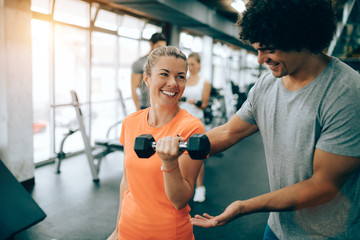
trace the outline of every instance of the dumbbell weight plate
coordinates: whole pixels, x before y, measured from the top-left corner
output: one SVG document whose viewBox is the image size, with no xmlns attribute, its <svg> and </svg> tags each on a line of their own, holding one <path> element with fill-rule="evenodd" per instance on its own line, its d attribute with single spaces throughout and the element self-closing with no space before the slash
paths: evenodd
<svg viewBox="0 0 360 240">
<path fill-rule="evenodd" d="M 147 134 L 142 134 L 144 135 L 141 135 L 135 139 L 134 148 L 135 151 L 139 158 L 148 158 L 154 154 L 155 153 L 155 149 L 152 147 L 152 143 L 156 141 L 155 140 L 151 135 Z"/>
<path fill-rule="evenodd" d="M 189 154 L 192 159 L 201 159 L 199 160 L 206 158 L 210 151 L 210 143 L 208 137 L 204 134 L 193 134 L 188 140 L 187 145 L 187 149 Z"/>
</svg>

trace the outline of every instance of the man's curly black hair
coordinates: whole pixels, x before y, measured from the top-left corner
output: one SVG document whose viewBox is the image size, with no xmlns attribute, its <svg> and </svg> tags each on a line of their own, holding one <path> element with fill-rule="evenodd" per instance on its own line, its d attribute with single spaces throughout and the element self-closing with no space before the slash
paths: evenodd
<svg viewBox="0 0 360 240">
<path fill-rule="evenodd" d="M 251 0 L 247 5 L 247 10 L 238 18 L 237 25 L 240 30 L 239 39 L 245 42 L 252 43 L 259 43 L 263 46 L 276 48 L 284 51 L 288 51 L 292 50 L 299 51 L 306 49 L 313 53 L 317 53 L 322 51 L 328 47 L 336 30 L 336 16 L 330 0 Z"/>
</svg>

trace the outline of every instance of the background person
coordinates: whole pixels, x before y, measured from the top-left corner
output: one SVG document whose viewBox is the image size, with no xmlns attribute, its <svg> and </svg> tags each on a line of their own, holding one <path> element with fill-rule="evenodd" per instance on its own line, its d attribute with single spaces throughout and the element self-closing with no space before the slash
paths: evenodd
<svg viewBox="0 0 360 240">
<path fill-rule="evenodd" d="M 202 78 L 199 74 L 201 66 L 201 56 L 197 53 L 194 52 L 189 54 L 188 58 L 189 68 L 189 76 L 187 80 L 186 87 L 183 96 L 186 100 L 181 102 L 180 107 L 185 109 L 191 114 L 201 120 L 203 124 L 205 123 L 204 118 L 204 109 L 207 107 L 210 96 L 211 89 L 211 85 L 209 81 L 203 77 Z M 196 182 L 196 187 L 194 196 L 193 201 L 197 202 L 201 202 L 205 201 L 206 189 L 204 185 L 204 176 L 205 168 L 203 164 Z"/>
<path fill-rule="evenodd" d="M 137 110 L 143 109 L 149 107 L 149 98 L 148 89 L 143 81 L 143 68 L 146 62 L 147 58 L 151 51 L 159 47 L 166 46 L 167 44 L 167 40 L 166 36 L 162 33 L 154 33 L 150 39 L 150 50 L 148 54 L 140 58 L 132 64 L 131 83 L 132 98 Z"/>
<path fill-rule="evenodd" d="M 204 227 L 221 226 L 241 216 L 259 212 L 270 212 L 268 223 L 263 239 L 360 239 L 360 125 L 360 77 L 358 73 L 335 57 L 327 56 L 323 51 L 330 43 L 336 28 L 335 15 L 329 0 L 252 0 L 238 22 L 240 29 L 240 38 L 251 43 L 258 52 L 258 62 L 267 64 L 270 70 L 261 77 L 252 88 L 246 101 L 234 117 L 227 123 L 211 130 L 207 134 L 210 140 L 212 153 L 223 151 L 248 136 L 259 130 L 264 144 L 271 192 L 246 200 L 232 202 L 220 216 L 213 217 L 207 214 L 197 215 L 191 220 L 193 224 Z"/>
<path fill-rule="evenodd" d="M 124 119 L 120 139 L 125 151 L 124 162 L 124 172 L 120 186 L 120 201 L 116 229 L 108 239 L 150 239 L 165 240 L 174 239 L 185 240 L 194 239 L 193 230 L 190 220 L 188 201 L 193 195 L 195 182 L 203 160 L 192 160 L 188 154 L 179 152 L 179 142 L 187 140 L 190 136 L 196 133 L 204 133 L 205 130 L 200 120 L 192 116 L 185 110 L 179 107 L 178 102 L 186 87 L 187 60 L 185 55 L 175 47 L 168 46 L 155 49 L 150 55 L 144 68 L 144 81 L 149 88 L 151 107 L 134 113 Z M 156 153 L 147 159 L 139 159 L 133 149 L 135 138 L 142 134 L 151 134 L 157 143 Z"/>
</svg>

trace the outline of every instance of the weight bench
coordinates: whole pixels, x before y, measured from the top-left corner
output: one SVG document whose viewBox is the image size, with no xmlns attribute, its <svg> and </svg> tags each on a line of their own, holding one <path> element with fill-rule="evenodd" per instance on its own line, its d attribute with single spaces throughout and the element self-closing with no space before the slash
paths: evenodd
<svg viewBox="0 0 360 240">
<path fill-rule="evenodd" d="M 95 148 L 90 145 L 89 137 L 87 135 L 80 105 L 76 92 L 73 89 L 70 93 L 72 98 L 72 103 L 68 104 L 64 104 L 61 106 L 73 106 L 75 110 L 76 116 L 77 121 L 79 125 L 79 129 L 75 130 L 70 130 L 65 135 L 61 142 L 60 150 L 55 156 L 54 154 L 56 169 L 56 173 L 60 174 L 60 169 L 61 161 L 66 158 L 66 154 L 63 150 L 64 143 L 67 138 L 74 133 L 79 130 L 83 141 L 88 162 L 93 179 L 94 183 L 99 181 L 98 175 L 101 161 L 103 157 L 112 152 L 117 151 L 123 151 L 123 147 L 120 143 L 118 139 L 109 139 L 110 131 L 115 127 L 122 123 L 122 121 L 118 121 L 109 128 L 106 135 L 107 140 L 95 140 Z M 123 111 L 124 116 L 128 115 L 127 114 L 123 98 L 120 89 L 116 89 L 118 90 L 119 98 Z"/>
<path fill-rule="evenodd" d="M 105 139 L 103 140 L 95 140 L 95 145 L 98 146 L 107 148 L 109 152 L 118 151 L 122 151 L 124 150 L 124 146 L 119 142 L 120 141 L 116 139 L 110 140 Z"/>
<path fill-rule="evenodd" d="M 84 145 L 86 154 L 94 183 L 99 181 L 98 175 L 101 161 L 103 157 L 112 152 L 121 150 L 122 152 L 123 148 L 120 143 L 116 140 L 98 140 L 95 149 L 91 147 L 89 139 L 86 133 L 84 122 L 81 109 L 80 108 L 80 104 L 76 92 L 72 90 L 71 95 L 73 103 L 71 104 L 75 107 L 76 116 Z M 122 120 L 113 125 L 111 128 L 122 122 Z M 109 134 L 110 128 L 107 134 Z"/>
</svg>

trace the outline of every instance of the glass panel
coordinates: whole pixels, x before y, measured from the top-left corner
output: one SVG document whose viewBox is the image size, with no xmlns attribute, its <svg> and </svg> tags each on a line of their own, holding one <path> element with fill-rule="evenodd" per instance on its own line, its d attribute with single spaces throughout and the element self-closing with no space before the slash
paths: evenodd
<svg viewBox="0 0 360 240">
<path fill-rule="evenodd" d="M 118 86 L 121 90 L 124 98 L 125 98 L 131 97 L 131 67 L 132 63 L 136 61 L 139 57 L 138 52 L 138 41 L 120 37 L 119 40 L 119 61 L 120 67 L 118 72 L 119 76 Z"/>
<path fill-rule="evenodd" d="M 146 22 L 145 27 L 142 33 L 142 38 L 149 39 L 150 39 L 153 34 L 157 32 L 161 32 L 162 30 L 162 28 L 158 26 L 151 24 L 147 23 Z"/>
<path fill-rule="evenodd" d="M 138 59 L 140 55 L 139 54 L 139 49 L 138 44 L 140 43 L 136 40 L 129 39 L 120 37 L 119 40 L 119 58 L 118 81 L 118 87 L 121 91 L 124 99 L 129 99 L 129 101 L 126 100 L 126 110 L 128 114 L 131 112 L 135 111 L 135 106 L 132 100 L 131 95 L 131 67 L 132 63 Z M 147 46 L 150 43 L 146 42 Z"/>
<path fill-rule="evenodd" d="M 186 48 L 191 49 L 193 41 L 193 36 L 190 35 L 183 32 L 181 32 L 180 35 L 180 42 L 179 44 L 181 48 Z"/>
<path fill-rule="evenodd" d="M 222 55 L 223 48 L 221 43 L 219 42 L 218 42 L 214 44 L 213 47 L 213 53 L 216 55 Z"/>
<path fill-rule="evenodd" d="M 199 53 L 203 51 L 203 42 L 202 38 L 198 37 L 194 37 L 192 44 L 191 49 L 193 52 L 197 52 Z"/>
<path fill-rule="evenodd" d="M 116 45 L 117 37 L 113 35 L 97 32 L 92 32 L 92 63 L 95 64 L 105 64 L 115 66 L 116 56 Z"/>
<path fill-rule="evenodd" d="M 150 51 L 151 48 L 150 45 L 149 41 L 140 41 L 140 43 L 139 56 L 143 56 L 147 55 Z"/>
<path fill-rule="evenodd" d="M 115 76 L 116 72 L 114 67 L 93 66 L 91 74 L 92 76 L 91 101 L 96 102 L 107 100 L 113 100 L 117 98 L 118 97 L 116 91 L 116 81 Z"/>
<path fill-rule="evenodd" d="M 119 40 L 119 61 L 120 65 L 124 65 L 131 66 L 133 62 L 137 60 L 139 57 L 140 56 L 138 50 L 138 41 L 136 40 L 125 38 L 120 37 Z M 130 74 L 129 77 L 130 79 Z"/>
<path fill-rule="evenodd" d="M 45 14 L 50 14 L 51 12 L 52 0 L 31 0 L 31 10 L 37 12 Z"/>
<path fill-rule="evenodd" d="M 97 27 L 104 28 L 109 30 L 116 31 L 118 27 L 117 25 L 118 17 L 119 17 L 117 14 L 101 9 L 99 11 L 94 25 Z"/>
<path fill-rule="evenodd" d="M 76 117 L 76 113 L 74 107 L 70 106 L 66 106 L 62 107 L 57 107 L 55 110 L 55 151 L 59 153 L 61 141 L 64 139 L 66 133 L 67 133 L 71 130 L 78 130 L 79 126 Z M 75 152 L 84 149 L 84 146 L 80 131 L 77 131 L 66 139 L 65 143 L 62 150 L 66 153 Z M 85 126 L 89 119 L 89 109 L 87 104 L 85 105 L 81 105 L 81 108 L 83 119 Z"/>
<path fill-rule="evenodd" d="M 76 25 L 84 27 L 89 27 L 90 19 L 90 5 L 87 3 L 82 1 L 76 0 L 63 0 L 59 1 L 55 1 L 54 16 L 54 20 Z"/>
<path fill-rule="evenodd" d="M 50 75 L 49 68 L 50 70 L 49 64 L 50 54 L 49 56 L 50 46 L 49 47 L 50 39 L 49 40 L 50 33 L 50 23 L 34 19 L 31 21 L 32 43 L 32 57 L 33 101 L 33 124 L 34 156 L 34 162 L 36 163 L 49 158 L 51 149 L 50 144 L 50 122 L 49 117 L 50 101 L 49 97 L 50 93 L 49 79 Z"/>
<path fill-rule="evenodd" d="M 226 79 L 224 79 L 224 76 L 226 76 L 225 67 L 224 63 L 226 62 L 226 59 L 223 59 L 219 57 L 213 57 L 214 62 L 213 71 L 213 84 L 214 88 L 222 88 L 224 87 L 224 83 Z"/>
<path fill-rule="evenodd" d="M 125 15 L 121 17 L 121 24 L 119 28 L 118 33 L 119 35 L 128 37 L 133 38 L 139 39 L 141 35 L 141 32 L 143 28 L 145 23 L 141 20 L 130 16 Z"/>
<path fill-rule="evenodd" d="M 55 27 L 54 45 L 55 49 L 54 55 L 55 61 L 54 71 L 55 77 L 55 82 L 54 86 L 55 90 L 55 104 L 68 104 L 72 102 L 70 90 L 76 90 L 80 103 L 86 102 L 88 98 L 88 83 L 87 79 L 88 65 L 88 31 L 67 26 L 63 26 L 56 24 Z M 55 108 L 55 131 L 56 129 L 55 144 L 57 149 L 59 145 L 64 133 L 68 132 L 68 130 L 77 128 L 77 122 L 74 107 L 68 106 Z M 67 140 L 67 145 L 65 145 L 65 151 L 74 151 L 83 149 L 83 143 L 81 138 L 81 134 L 76 133 Z M 87 125 L 89 119 L 88 106 L 82 104 L 81 109 L 83 114 L 85 126 Z M 72 144 L 68 144 L 68 142 L 73 142 Z"/>
<path fill-rule="evenodd" d="M 129 66 L 120 66 L 119 71 L 118 78 L 119 76 L 118 87 L 121 90 L 123 98 L 125 99 L 130 98 L 132 99 L 131 94 L 131 67 Z M 126 105 L 126 109 L 128 110 L 128 107 L 132 108 L 132 106 L 131 106 Z M 134 104 L 132 103 L 130 103 L 130 105 Z"/>
<path fill-rule="evenodd" d="M 86 93 L 88 64 L 88 51 L 87 47 L 88 31 L 71 27 L 55 24 L 55 37 L 54 41 L 55 49 L 55 104 L 62 104 L 71 103 L 71 99 L 70 90 L 75 90 L 82 102 L 86 101 L 87 97 Z"/>
<path fill-rule="evenodd" d="M 92 106 L 93 117 L 92 118 L 92 139 L 91 144 L 94 144 L 94 140 L 99 139 L 107 139 L 107 132 L 113 124 L 114 124 L 118 121 L 124 117 L 120 114 L 119 103 L 115 101 L 111 101 L 104 103 L 94 103 Z M 114 138 L 119 138 L 117 127 L 113 127 L 110 131 L 109 137 Z"/>
</svg>

